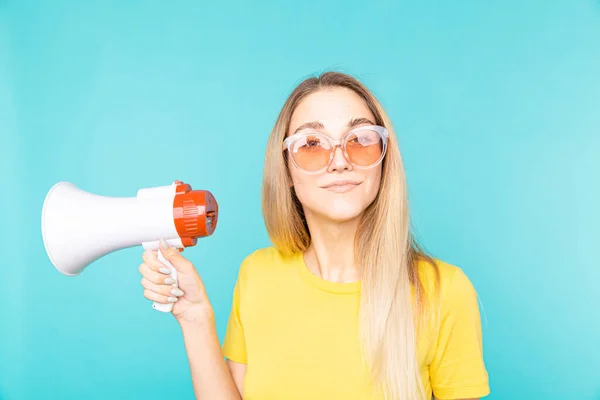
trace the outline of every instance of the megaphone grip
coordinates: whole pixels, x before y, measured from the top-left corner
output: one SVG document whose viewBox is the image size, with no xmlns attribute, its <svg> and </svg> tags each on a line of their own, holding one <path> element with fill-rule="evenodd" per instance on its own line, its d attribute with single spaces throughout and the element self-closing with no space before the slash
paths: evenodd
<svg viewBox="0 0 600 400">
<path fill-rule="evenodd" d="M 158 260 L 167 266 L 171 271 L 170 275 L 174 280 L 176 282 L 171 285 L 174 287 L 178 287 L 177 271 L 171 263 L 163 257 L 163 256 L 159 248 L 158 253 Z M 153 302 L 153 308 L 159 311 L 164 312 L 171 312 L 173 307 L 174 303 L 166 303 L 168 304 L 163 303 Z"/>
</svg>

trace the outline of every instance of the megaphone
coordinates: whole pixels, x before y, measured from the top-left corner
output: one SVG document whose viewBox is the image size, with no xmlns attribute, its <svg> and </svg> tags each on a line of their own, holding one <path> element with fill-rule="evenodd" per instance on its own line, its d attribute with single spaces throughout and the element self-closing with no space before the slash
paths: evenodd
<svg viewBox="0 0 600 400">
<path fill-rule="evenodd" d="M 192 190 L 191 185 L 175 180 L 171 185 L 138 189 L 136 197 L 115 197 L 103 196 L 85 191 L 68 182 L 57 182 L 48 192 L 43 203 L 41 223 L 43 240 L 46 252 L 51 262 L 58 271 L 67 276 L 77 276 L 89 265 L 101 257 L 118 250 L 141 245 L 144 249 L 158 250 L 158 259 L 168 267 L 175 282 L 173 286 L 177 287 L 177 271 L 160 253 L 160 239 L 164 240 L 171 246 L 182 250 L 187 247 L 195 246 L 198 238 L 212 235 L 217 226 L 218 214 L 218 205 L 213 195 L 208 190 Z M 152 308 L 164 312 L 171 312 L 174 303 L 165 304 L 154 302 Z"/>
</svg>

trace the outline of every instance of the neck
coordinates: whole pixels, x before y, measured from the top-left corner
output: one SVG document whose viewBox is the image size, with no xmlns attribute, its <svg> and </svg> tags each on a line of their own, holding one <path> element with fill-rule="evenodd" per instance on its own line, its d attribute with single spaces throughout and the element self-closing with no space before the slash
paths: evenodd
<svg viewBox="0 0 600 400">
<path fill-rule="evenodd" d="M 355 235 L 359 222 L 359 218 L 347 221 L 341 223 L 309 215 L 306 215 L 308 225 L 311 237 L 311 243 L 305 254 L 306 264 L 312 273 L 326 280 L 336 282 L 353 282 L 359 279 L 358 270 L 354 261 L 354 243 Z"/>
</svg>

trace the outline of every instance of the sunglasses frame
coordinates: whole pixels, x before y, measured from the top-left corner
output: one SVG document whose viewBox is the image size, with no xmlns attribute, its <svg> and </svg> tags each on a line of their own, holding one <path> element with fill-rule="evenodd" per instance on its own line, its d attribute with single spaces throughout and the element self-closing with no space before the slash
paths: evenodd
<svg viewBox="0 0 600 400">
<path fill-rule="evenodd" d="M 386 155 L 389 135 L 387 128 L 377 125 L 366 125 L 357 127 L 350 130 L 340 139 L 334 139 L 325 133 L 314 130 L 302 131 L 294 134 L 286 138 L 282 144 L 282 151 L 287 151 L 296 168 L 305 174 L 312 175 L 318 174 L 324 172 L 330 165 L 334 157 L 336 148 L 340 147 L 345 158 L 354 168 L 363 169 L 370 169 L 380 164 Z M 296 162 L 292 154 L 291 149 L 293 143 L 302 138 L 308 136 L 315 136 L 315 135 L 326 140 L 331 146 L 329 153 L 329 159 L 323 168 L 315 171 L 308 171 L 300 167 Z M 382 150 L 381 155 L 377 161 L 370 165 L 366 166 L 360 166 L 353 163 L 349 158 L 346 147 L 348 136 L 364 130 L 372 130 L 377 132 L 382 140 Z"/>
</svg>

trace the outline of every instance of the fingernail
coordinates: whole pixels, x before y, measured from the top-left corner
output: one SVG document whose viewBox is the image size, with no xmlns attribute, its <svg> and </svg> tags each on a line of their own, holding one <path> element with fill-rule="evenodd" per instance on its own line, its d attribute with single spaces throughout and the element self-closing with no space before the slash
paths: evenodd
<svg viewBox="0 0 600 400">
<path fill-rule="evenodd" d="M 170 277 L 165 279 L 164 283 L 168 285 L 168 284 L 172 284 L 176 282 L 175 281 L 173 278 Z"/>
<path fill-rule="evenodd" d="M 171 270 L 165 267 L 160 268 L 159 270 L 161 273 L 169 275 L 171 272 Z"/>
<path fill-rule="evenodd" d="M 167 301 L 168 299 L 168 303 L 169 302 L 173 303 L 177 301 L 177 298 L 175 297 L 168 297 Z"/>
<path fill-rule="evenodd" d="M 183 291 L 182 291 L 178 288 L 172 288 L 170 292 L 172 294 L 176 296 L 182 296 L 184 294 Z"/>
<path fill-rule="evenodd" d="M 162 249 L 166 250 L 168 249 L 168 245 L 166 241 L 164 239 L 160 239 L 160 242 Z"/>
</svg>

